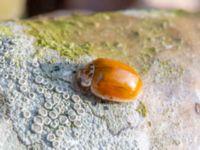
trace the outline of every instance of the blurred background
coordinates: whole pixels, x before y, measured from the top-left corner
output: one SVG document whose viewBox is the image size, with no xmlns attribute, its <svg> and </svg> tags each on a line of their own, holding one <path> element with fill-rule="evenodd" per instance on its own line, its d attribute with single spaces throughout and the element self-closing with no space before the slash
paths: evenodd
<svg viewBox="0 0 200 150">
<path fill-rule="evenodd" d="M 120 10 L 124 9 L 137 8 L 147 8 L 170 9 L 182 9 L 188 11 L 194 12 L 200 10 L 200 0 L 0 0 L 0 20 L 4 20 L 20 18 L 27 18 L 40 15 L 57 16 L 69 15 L 72 11 L 76 11 L 78 10 L 87 13 L 87 12 L 106 11 Z"/>
</svg>

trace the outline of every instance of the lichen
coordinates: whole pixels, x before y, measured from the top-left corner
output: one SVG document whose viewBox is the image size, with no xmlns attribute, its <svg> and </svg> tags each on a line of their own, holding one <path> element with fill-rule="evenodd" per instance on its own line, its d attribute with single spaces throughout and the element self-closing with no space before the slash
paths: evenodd
<svg viewBox="0 0 200 150">
<path fill-rule="evenodd" d="M 68 21 L 64 19 L 52 20 L 51 21 L 45 20 L 45 25 L 42 25 L 42 36 L 35 35 L 35 46 L 33 46 L 32 37 L 25 35 L 21 32 L 14 33 L 14 38 L 2 37 L 1 51 L 0 76 L 1 76 L 0 85 L 6 98 L 5 103 L 7 107 L 8 116 L 12 122 L 12 126 L 21 142 L 25 145 L 31 145 L 27 148 L 38 149 L 67 149 L 72 148 L 81 149 L 89 149 L 94 146 L 100 149 L 150 149 L 144 147 L 145 140 L 151 140 L 155 147 L 160 144 L 160 149 L 169 145 L 167 142 L 172 141 L 168 134 L 153 132 L 153 138 L 156 137 L 156 141 L 152 140 L 152 136 L 146 138 L 147 133 L 143 130 L 140 131 L 144 117 L 147 116 L 148 110 L 143 102 L 136 102 L 137 108 L 131 103 L 122 103 L 124 104 L 102 102 L 95 97 L 91 96 L 82 95 L 77 99 L 79 92 L 72 89 L 71 82 L 67 82 L 73 75 L 78 66 L 70 61 L 63 60 L 56 52 L 48 49 L 57 50 L 63 57 L 74 59 L 78 58 L 85 54 L 97 57 L 110 57 L 121 60 L 135 67 L 141 74 L 147 73 L 151 67 L 147 82 L 152 83 L 152 87 L 162 91 L 157 92 L 155 97 L 162 100 L 165 93 L 167 99 L 177 100 L 175 96 L 170 96 L 174 93 L 187 93 L 183 87 L 186 81 L 178 77 L 183 74 L 183 69 L 177 64 L 176 59 L 172 58 L 174 51 L 184 54 L 189 48 L 182 49 L 183 53 L 178 51 L 182 44 L 182 40 L 177 30 L 172 28 L 174 26 L 169 26 L 170 20 L 166 21 L 165 18 L 137 18 L 124 16 L 120 14 L 111 15 L 103 14 L 89 16 L 76 16 L 70 17 Z M 40 32 L 40 26 L 41 20 L 35 24 L 37 29 L 33 30 L 31 25 L 25 23 L 28 27 L 26 32 L 33 31 Z M 80 55 L 78 47 L 82 44 L 90 45 L 91 50 L 87 50 Z M 65 28 L 59 25 L 54 25 L 58 20 L 64 24 L 70 20 L 73 25 L 69 25 Z M 153 130 L 154 120 L 149 120 L 148 125 Z M 56 141 L 52 141 L 48 135 L 56 135 Z M 155 76 L 159 80 L 158 84 L 151 82 Z M 63 41 L 67 43 L 68 48 L 63 43 L 64 49 L 58 43 Z M 170 108 L 169 114 L 162 120 L 169 120 L 170 113 L 172 113 Z M 48 32 L 48 22 L 53 28 Z M 49 43 L 48 38 L 58 45 Z M 42 121 L 38 121 L 38 116 L 42 116 Z M 162 142 L 165 137 L 169 137 L 166 142 Z M 166 50 L 169 50 L 161 55 L 158 54 Z M 180 89 L 179 84 L 184 91 L 176 91 Z M 163 60 L 163 58 L 171 58 L 171 60 Z M 68 33 L 63 36 L 61 31 Z M 152 115 L 156 114 L 157 108 L 155 110 Z M 16 25 L 8 24 L 14 28 Z M 60 63 L 54 64 L 58 59 Z M 170 105 L 165 105 L 163 110 Z M 171 56 L 165 57 L 168 53 Z M 166 47 L 166 43 L 171 45 Z M 65 49 L 67 49 L 67 53 L 64 53 Z M 34 59 L 40 57 L 44 59 Z M 59 115 L 54 113 L 59 111 Z M 38 146 L 33 144 L 38 142 Z M 57 27 L 60 28 L 57 33 Z M 55 28 L 55 32 L 51 31 Z M 187 57 L 187 61 L 191 58 Z M 167 89 L 170 89 L 168 94 Z M 58 41 L 57 35 L 60 41 Z M 180 95 L 180 98 L 184 97 Z M 167 126 L 172 124 L 166 124 Z M 63 137 L 62 133 L 65 133 Z"/>
<path fill-rule="evenodd" d="M 142 117 L 146 117 L 147 115 L 147 109 L 144 103 L 143 102 L 139 102 L 139 103 L 136 110 Z"/>
<path fill-rule="evenodd" d="M 4 101 L 4 95 L 3 97 L 2 93 L 0 93 L 0 103 Z M 1 91 L 0 90 L 0 92 L 1 92 Z"/>
<path fill-rule="evenodd" d="M 157 75 L 159 79 L 159 81 L 164 81 L 161 79 L 165 78 L 167 80 L 173 80 L 179 78 L 180 78 L 180 77 L 184 72 L 183 68 L 180 66 L 176 65 L 169 60 L 159 60 L 157 61 L 158 63 Z"/>
<path fill-rule="evenodd" d="M 24 23 L 32 27 L 27 30 L 27 32 L 30 34 L 36 37 L 37 38 L 36 45 L 56 50 L 60 53 L 60 55 L 70 58 L 75 58 L 73 57 L 80 56 L 85 54 L 89 54 L 90 49 L 91 51 L 91 46 L 88 42 L 84 42 L 77 44 L 75 44 L 71 42 L 69 42 L 69 38 L 71 34 L 75 32 L 76 27 L 68 20 L 66 21 L 62 20 L 58 20 L 46 21 L 34 20 L 36 21 L 25 21 Z"/>
<path fill-rule="evenodd" d="M 83 55 L 87 55 L 91 54 L 92 50 L 96 48 L 93 47 L 93 43 L 86 39 L 81 39 L 81 35 L 86 33 L 90 31 L 95 32 L 94 27 L 95 29 L 98 25 L 97 21 L 103 22 L 105 20 L 109 20 L 111 14 L 95 14 L 97 15 L 89 16 L 81 16 L 75 15 L 72 17 L 66 18 L 62 18 L 55 20 L 32 20 L 20 21 L 19 23 L 26 25 L 30 27 L 25 31 L 29 34 L 32 35 L 36 38 L 36 45 L 42 47 L 49 48 L 55 50 L 57 50 L 61 56 L 67 57 L 69 59 L 74 59 L 78 58 Z"/>
<path fill-rule="evenodd" d="M 138 57 L 139 61 L 144 62 L 140 64 L 141 70 L 140 68 L 141 72 L 146 73 L 147 73 L 153 62 L 156 55 L 156 49 L 153 47 L 148 47 L 150 48 L 145 48 L 142 50 L 141 51 Z"/>
<path fill-rule="evenodd" d="M 106 57 L 115 59 L 120 60 L 136 68 L 137 71 L 142 74 L 147 73 L 153 61 L 157 54 L 169 48 L 174 47 L 178 45 L 181 49 L 180 36 L 178 31 L 174 29 L 170 26 L 170 22 L 165 17 L 159 18 L 135 18 L 131 16 L 127 16 L 120 13 L 101 13 L 93 15 L 85 16 L 78 15 L 74 15 L 70 17 L 50 20 L 42 20 L 38 19 L 29 21 L 30 20 L 20 21 L 21 24 L 28 26 L 25 33 L 32 35 L 37 39 L 35 44 L 39 47 L 49 48 L 58 51 L 60 55 L 65 57 L 69 59 L 76 59 L 82 56 L 87 55 L 98 57 Z M 179 39 L 178 41 L 173 39 Z"/>
<path fill-rule="evenodd" d="M 0 69 L 1 71 L 0 76 L 2 80 L 0 80 L 0 95 L 2 92 L 5 96 L 5 102 L 6 106 L 9 105 L 9 111 L 8 115 L 11 119 L 16 132 L 20 140 L 26 145 L 37 143 L 41 143 L 44 150 L 51 148 L 54 144 L 49 145 L 49 142 L 40 137 L 45 137 L 49 133 L 58 133 L 60 128 L 64 129 L 61 132 L 64 133 L 76 127 L 76 129 L 83 127 L 82 121 L 84 117 L 86 111 L 82 104 L 82 99 L 75 93 L 71 87 L 69 87 L 70 83 L 59 80 L 58 78 L 55 80 L 46 75 L 44 71 L 41 67 L 46 63 L 44 60 L 38 60 L 34 58 L 34 54 L 35 50 L 32 46 L 33 42 L 29 43 L 30 39 L 23 35 L 22 36 L 12 37 L 3 37 L 0 41 L 1 41 L 0 50 L 1 55 L 0 58 Z M 50 75 L 54 72 L 58 72 L 58 70 L 52 71 L 53 64 L 49 64 L 49 66 L 44 66 L 51 71 L 46 74 Z M 61 135 L 57 134 L 58 140 L 62 145 L 67 141 L 60 139 Z M 71 73 L 67 76 L 72 76 L 73 69 L 69 67 L 65 69 Z M 59 65 L 60 68 L 64 68 L 65 64 L 64 63 Z M 0 119 L 4 110 L 0 109 Z M 63 122 L 62 116 L 65 116 L 65 120 Z M 70 124 L 75 124 L 69 128 Z M 18 57 L 24 55 L 27 57 Z M 58 54 L 59 60 L 61 60 L 61 58 Z M 1 103 L 1 94 L 0 96 L 0 105 Z M 63 73 L 64 70 L 59 69 Z M 64 149 L 62 148 L 55 148 L 58 149 Z M 19 64 L 23 64 L 22 66 Z"/>
<path fill-rule="evenodd" d="M 180 17 L 181 16 L 192 15 L 192 14 L 182 9 L 175 9 L 177 10 L 172 10 L 172 13 L 175 14 L 175 15 Z M 193 15 L 194 15 L 194 14 L 193 13 Z"/>
<path fill-rule="evenodd" d="M 0 36 L 12 36 L 13 34 L 13 33 L 10 27 L 4 25 L 0 25 Z"/>
</svg>

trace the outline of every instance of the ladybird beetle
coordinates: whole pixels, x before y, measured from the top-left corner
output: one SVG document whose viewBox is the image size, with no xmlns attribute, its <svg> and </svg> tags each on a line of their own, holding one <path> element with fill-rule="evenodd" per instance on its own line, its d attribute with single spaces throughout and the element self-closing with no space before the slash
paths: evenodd
<svg viewBox="0 0 200 150">
<path fill-rule="evenodd" d="M 94 60 L 87 65 L 83 68 L 78 71 L 77 76 L 77 80 L 78 84 L 81 88 L 88 89 L 96 96 L 106 100 L 118 102 L 128 102 L 134 100 L 139 93 L 141 89 L 142 85 L 142 82 L 137 72 L 131 67 L 125 64 L 115 60 L 104 58 L 99 58 L 95 60 Z"/>
</svg>

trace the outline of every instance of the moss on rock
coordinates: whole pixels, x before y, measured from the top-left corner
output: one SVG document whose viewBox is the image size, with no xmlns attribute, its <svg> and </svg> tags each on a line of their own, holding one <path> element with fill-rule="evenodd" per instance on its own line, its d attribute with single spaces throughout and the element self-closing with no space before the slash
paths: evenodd
<svg viewBox="0 0 200 150">
<path fill-rule="evenodd" d="M 72 42 L 70 42 L 69 37 L 75 32 L 76 26 L 73 25 L 69 20 L 65 21 L 64 20 L 60 20 L 44 21 L 37 20 L 33 21 L 27 21 L 24 23 L 32 27 L 28 29 L 27 32 L 35 37 L 36 37 L 36 45 L 56 50 L 61 54 L 59 55 L 65 56 L 72 59 L 73 58 L 77 56 L 80 56 L 84 54 L 89 54 L 91 49 L 91 45 L 87 42 L 83 42 L 81 43 L 75 44 Z"/>
<path fill-rule="evenodd" d="M 143 102 L 139 102 L 139 104 L 136 110 L 142 117 L 146 117 L 147 115 L 147 109 L 144 103 Z"/>
<path fill-rule="evenodd" d="M 12 31 L 10 27 L 4 25 L 0 25 L 0 36 L 9 36 L 13 35 Z"/>
<path fill-rule="evenodd" d="M 156 76 L 155 74 L 155 78 L 156 80 L 154 81 L 161 83 L 168 80 L 171 81 L 172 81 L 179 78 L 183 75 L 184 71 L 184 70 L 181 66 L 177 65 L 176 65 L 169 60 L 158 60 L 157 63 L 158 61 L 157 68 L 158 66 L 157 71 L 156 75 L 157 74 Z"/>
<path fill-rule="evenodd" d="M 174 48 L 181 49 L 181 44 L 182 39 L 180 37 L 179 32 L 170 25 L 170 20 L 164 17 L 160 18 L 136 18 L 132 16 L 128 16 L 120 13 L 101 13 L 97 14 L 86 16 L 75 15 L 70 17 L 57 19 L 47 20 L 42 20 L 38 19 L 29 21 L 29 20 L 19 22 L 29 27 L 26 30 L 27 33 L 34 36 L 36 39 L 36 46 L 48 48 L 58 51 L 60 55 L 72 60 L 80 58 L 82 56 L 87 55 L 97 57 L 106 57 L 115 59 L 120 60 L 130 65 L 135 67 L 138 72 L 142 74 L 147 73 L 157 54 L 167 49 Z"/>
</svg>

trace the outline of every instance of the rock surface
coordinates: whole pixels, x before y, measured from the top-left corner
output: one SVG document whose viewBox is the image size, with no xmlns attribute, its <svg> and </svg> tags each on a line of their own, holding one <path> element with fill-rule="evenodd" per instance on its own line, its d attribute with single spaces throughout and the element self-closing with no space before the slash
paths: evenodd
<svg viewBox="0 0 200 150">
<path fill-rule="evenodd" d="M 177 11 L 170 12 L 160 11 L 138 11 L 132 10 L 118 13 L 98 14 L 87 16 L 81 16 L 77 15 L 67 18 L 48 20 L 36 20 L 12 21 L 0 23 L 0 105 L 0 149 L 14 150 L 35 149 L 109 150 L 113 149 L 122 150 L 138 149 L 143 150 L 151 149 L 156 150 L 174 149 L 187 150 L 200 150 L 200 117 L 199 113 L 200 93 L 200 53 L 199 48 L 200 20 L 197 14 L 189 14 Z M 84 95 L 76 90 L 72 84 L 72 79 L 78 68 L 97 57 L 107 57 L 120 60 L 133 66 L 140 74 L 144 84 L 142 93 L 133 103 L 112 103 L 103 101 L 91 95 Z"/>
</svg>

